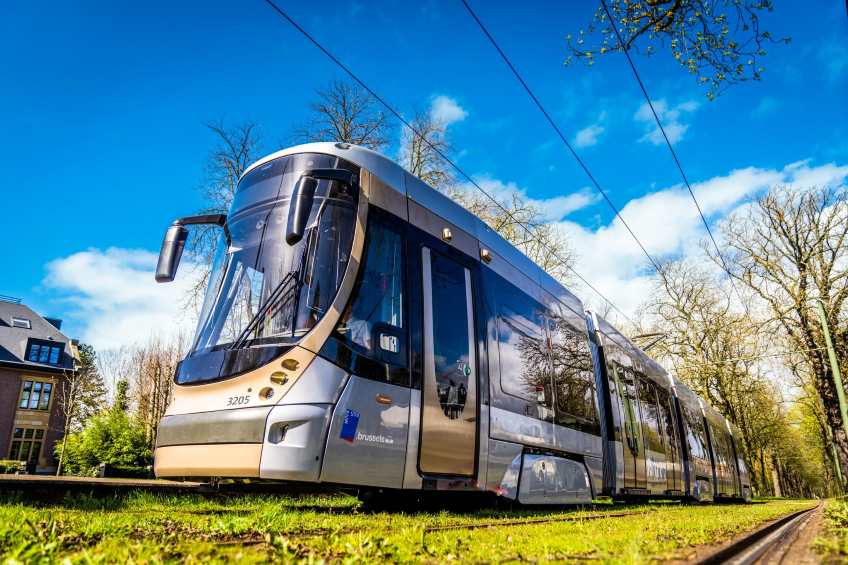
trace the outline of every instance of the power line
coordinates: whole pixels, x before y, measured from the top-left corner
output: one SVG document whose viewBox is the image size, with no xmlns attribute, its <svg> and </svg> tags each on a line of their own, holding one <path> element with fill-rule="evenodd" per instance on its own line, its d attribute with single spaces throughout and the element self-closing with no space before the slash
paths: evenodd
<svg viewBox="0 0 848 565">
<path fill-rule="evenodd" d="M 522 227 L 532 238 L 535 234 L 531 229 L 517 218 L 494 197 L 480 186 L 477 182 L 414 127 L 397 111 L 363 81 L 348 67 L 312 36 L 272 0 L 264 0 L 267 4 L 332 61 L 382 105 L 393 115 L 463 177 L 490 200 L 518 225 Z M 631 318 L 583 277 L 580 273 L 559 256 L 556 251 L 537 238 L 535 239 L 539 243 L 559 260 L 585 284 L 633 325 L 637 325 Z"/>
<path fill-rule="evenodd" d="M 714 246 L 724 271 L 728 274 L 731 284 L 748 316 L 750 317 L 750 312 L 735 283 L 733 274 L 731 273 L 715 239 L 687 177 L 680 161 L 669 139 L 643 82 L 615 23 L 605 0 L 600 0 L 608 18 L 610 25 L 613 29 L 623 53 L 626 57 L 635 78 L 648 104 L 670 152 L 697 210 L 709 237 Z"/>
<path fill-rule="evenodd" d="M 494 47 L 530 97 L 588 177 L 594 186 L 636 242 L 661 277 L 665 278 L 661 268 L 658 263 L 650 254 L 624 219 L 618 209 L 601 186 L 585 163 L 580 157 L 550 115 L 522 77 L 505 53 L 473 10 L 466 0 L 461 0 L 464 6 Z"/>
</svg>

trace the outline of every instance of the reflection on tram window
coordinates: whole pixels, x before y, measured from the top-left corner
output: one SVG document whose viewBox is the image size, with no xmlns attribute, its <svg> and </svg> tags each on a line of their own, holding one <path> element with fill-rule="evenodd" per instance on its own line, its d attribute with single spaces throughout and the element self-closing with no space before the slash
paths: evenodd
<svg viewBox="0 0 848 565">
<path fill-rule="evenodd" d="M 556 419 L 558 424 L 592 433 L 599 433 L 599 424 L 596 417 L 595 392 L 595 384 L 592 360 L 586 333 L 577 329 L 562 316 L 558 314 L 548 320 L 548 325 L 551 343 L 551 364 L 554 378 L 557 414 Z"/>
<path fill-rule="evenodd" d="M 346 309 L 336 330 L 337 337 L 368 353 L 373 353 L 379 347 L 396 354 L 400 348 L 399 342 L 405 342 L 405 335 L 385 335 L 374 329 L 387 325 L 400 330 L 404 329 L 403 297 L 402 240 L 401 235 L 382 223 L 372 222 L 369 227 L 368 243 L 361 275 L 353 291 L 351 303 Z"/>
<path fill-rule="evenodd" d="M 550 363 L 542 336 L 542 318 L 538 307 L 528 300 L 514 295 L 508 305 L 500 305 L 498 320 L 501 387 L 505 393 L 550 407 L 551 396 Z"/>
<path fill-rule="evenodd" d="M 704 429 L 703 418 L 698 410 L 687 407 L 683 410 L 687 426 L 687 439 L 691 450 L 692 456 L 705 460 L 709 459 L 707 448 L 707 443 Z"/>
<path fill-rule="evenodd" d="M 656 403 L 656 396 L 654 388 L 654 384 L 642 375 L 640 375 L 639 382 L 639 394 L 642 411 L 643 435 L 645 440 L 646 448 L 658 453 L 664 452 L 660 424 L 658 409 Z"/>
<path fill-rule="evenodd" d="M 470 363 L 470 340 L 468 332 L 467 303 L 465 268 L 453 261 L 445 258 L 436 253 L 431 253 L 433 339 L 435 368 L 436 390 L 442 408 L 446 416 L 451 419 L 458 419 L 463 411 L 467 399 L 470 379 L 474 378 L 473 369 Z"/>
<path fill-rule="evenodd" d="M 281 158 L 254 170 L 243 179 L 236 194 L 229 223 L 230 241 L 220 240 L 199 322 L 192 356 L 231 346 L 239 339 L 248 340 L 251 344 L 292 343 L 309 331 L 330 307 L 346 270 L 353 238 L 357 195 L 336 181 L 319 181 L 305 237 L 293 246 L 285 241 L 290 196 L 298 180 L 306 170 L 314 168 L 342 168 L 358 172 L 355 166 L 327 155 L 301 154 Z"/>
</svg>

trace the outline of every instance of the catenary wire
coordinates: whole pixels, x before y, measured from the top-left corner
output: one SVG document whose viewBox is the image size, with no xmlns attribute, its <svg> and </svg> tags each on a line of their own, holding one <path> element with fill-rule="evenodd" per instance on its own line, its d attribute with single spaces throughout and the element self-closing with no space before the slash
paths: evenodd
<svg viewBox="0 0 848 565">
<path fill-rule="evenodd" d="M 728 275 L 731 284 L 746 312 L 750 316 L 750 312 L 736 284 L 723 255 L 720 250 L 709 225 L 703 213 L 699 202 L 696 197 L 676 152 L 668 137 L 642 79 L 614 21 L 605 0 L 600 0 L 619 44 L 627 60 L 635 78 L 652 113 L 655 120 L 691 197 L 708 235 L 715 249 L 723 269 Z"/>
<path fill-rule="evenodd" d="M 595 188 L 613 211 L 618 219 L 627 230 L 661 277 L 666 278 L 659 264 L 651 255 L 622 216 L 619 210 L 609 197 L 586 164 L 578 154 L 559 127 L 522 77 L 505 53 L 479 18 L 466 0 L 461 0 L 468 12 L 475 21 L 530 97 L 587 176 Z"/>
<path fill-rule="evenodd" d="M 397 111 L 363 81 L 346 65 L 327 49 L 272 0 L 264 0 L 268 5 L 298 31 L 302 35 L 373 97 L 407 128 L 425 143 L 437 154 L 471 184 L 491 201 L 518 225 L 522 227 L 532 238 L 536 234 L 523 222 L 518 219 L 493 196 L 479 185 L 471 176 L 466 173 L 451 159 L 435 146 Z M 536 239 L 540 244 L 559 260 L 566 264 L 568 269 L 572 272 L 588 287 L 632 324 L 637 325 L 624 311 L 603 294 L 570 265 L 565 262 L 555 251 L 540 240 Z"/>
</svg>

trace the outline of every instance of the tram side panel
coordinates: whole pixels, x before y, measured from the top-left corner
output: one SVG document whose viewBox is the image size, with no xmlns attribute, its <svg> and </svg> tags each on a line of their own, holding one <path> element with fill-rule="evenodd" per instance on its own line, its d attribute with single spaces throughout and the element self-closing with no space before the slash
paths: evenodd
<svg viewBox="0 0 848 565">
<path fill-rule="evenodd" d="M 623 413 L 620 384 L 614 377 L 612 361 L 616 356 L 615 345 L 600 330 L 600 322 L 595 322 L 599 319 L 590 313 L 587 317 L 587 325 L 590 329 L 594 353 L 596 380 L 599 384 L 598 389 L 599 405 L 603 406 L 602 417 L 606 423 L 603 437 L 604 469 L 604 481 L 603 494 L 607 496 L 615 496 L 624 492 L 625 484 L 625 464 L 623 453 L 625 446 L 623 435 Z"/>
<path fill-rule="evenodd" d="M 688 471 L 689 483 L 687 489 L 689 496 L 699 501 L 712 501 L 714 497 L 713 471 L 705 425 L 705 420 L 697 396 L 681 383 L 676 383 L 680 405 L 680 411 L 683 418 L 682 423 L 688 455 Z"/>
<path fill-rule="evenodd" d="M 489 454 L 487 488 L 523 503 L 569 504 L 587 502 L 592 498 L 592 480 L 596 477 L 600 489 L 601 438 L 581 429 L 587 413 L 595 410 L 594 391 L 586 333 L 573 327 L 574 323 L 539 286 L 537 282 L 495 257 L 492 262 L 493 269 L 483 268 L 483 275 L 491 317 L 487 324 L 490 390 Z M 552 358 L 552 350 L 564 356 L 586 356 L 572 382 L 566 382 L 566 373 L 556 371 L 557 361 Z M 573 359 L 559 359 L 559 364 L 573 367 Z M 586 458 L 595 458 L 591 473 L 586 464 Z M 575 401 L 567 412 L 568 401 Z"/>
<path fill-rule="evenodd" d="M 587 311 L 586 318 L 596 383 L 599 417 L 601 424 L 603 478 L 600 493 L 605 496 L 611 496 L 618 492 L 623 486 L 623 470 L 621 456 L 620 424 L 621 420 L 618 404 L 618 393 L 614 382 L 610 380 L 606 357 L 607 353 L 603 345 L 603 338 L 598 327 L 598 319 L 592 312 Z"/>
</svg>

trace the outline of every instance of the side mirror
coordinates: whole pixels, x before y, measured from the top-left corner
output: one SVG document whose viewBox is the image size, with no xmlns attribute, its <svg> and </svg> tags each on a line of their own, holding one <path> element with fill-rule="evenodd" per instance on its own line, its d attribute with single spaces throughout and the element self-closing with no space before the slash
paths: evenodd
<svg viewBox="0 0 848 565">
<path fill-rule="evenodd" d="M 315 194 L 319 180 L 335 181 L 340 183 L 350 191 L 354 188 L 355 178 L 351 170 L 327 168 L 325 169 L 312 169 L 306 170 L 298 181 L 293 191 L 290 203 L 286 240 L 289 245 L 294 245 L 302 239 L 313 205 Z"/>
<path fill-rule="evenodd" d="M 167 229 L 161 248 L 155 275 L 156 281 L 160 283 L 173 281 L 188 237 L 188 230 L 181 224 L 175 223 Z"/>
<path fill-rule="evenodd" d="M 302 239 L 313 205 L 315 193 L 318 185 L 318 179 L 313 177 L 304 175 L 298 181 L 293 191 L 290 203 L 287 226 L 286 241 L 289 245 L 294 245 Z"/>
</svg>

